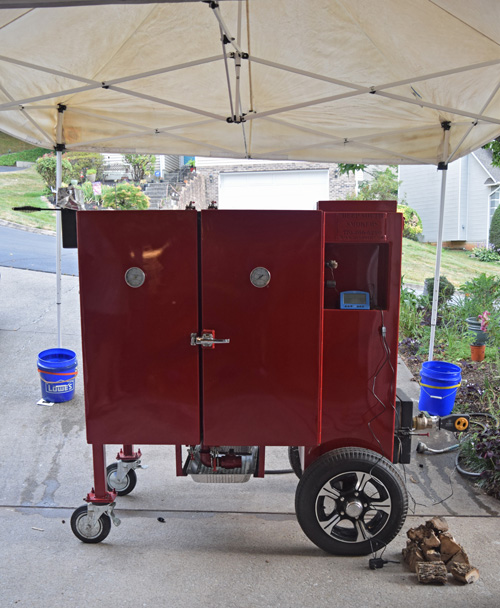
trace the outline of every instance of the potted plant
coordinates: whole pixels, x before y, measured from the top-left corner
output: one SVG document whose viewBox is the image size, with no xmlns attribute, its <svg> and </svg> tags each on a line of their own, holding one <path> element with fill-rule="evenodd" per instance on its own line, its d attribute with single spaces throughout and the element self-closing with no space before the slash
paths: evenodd
<svg viewBox="0 0 500 608">
<path fill-rule="evenodd" d="M 471 359 L 474 361 L 483 361 L 485 357 L 485 346 L 488 336 L 487 331 L 490 318 L 490 314 L 487 310 L 480 314 L 479 313 L 477 320 L 473 317 L 467 318 L 468 329 L 475 334 L 475 339 L 471 346 Z"/>
<path fill-rule="evenodd" d="M 488 327 L 490 313 L 487 311 L 482 312 L 484 313 L 478 315 L 478 317 L 470 317 L 466 319 L 467 329 L 474 334 L 474 344 L 479 345 L 485 345 L 487 338 L 487 325 Z"/>
<path fill-rule="evenodd" d="M 88 181 L 92 182 L 92 183 L 96 181 L 96 177 L 97 171 L 94 169 L 88 169 L 86 173 L 86 177 Z"/>
</svg>

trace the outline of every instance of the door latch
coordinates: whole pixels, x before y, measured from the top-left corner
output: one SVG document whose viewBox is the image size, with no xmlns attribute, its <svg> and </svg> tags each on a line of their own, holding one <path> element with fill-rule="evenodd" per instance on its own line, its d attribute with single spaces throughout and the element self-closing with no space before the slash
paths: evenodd
<svg viewBox="0 0 500 608">
<path fill-rule="evenodd" d="M 215 339 L 215 330 L 206 330 L 204 329 L 200 338 L 196 333 L 191 333 L 191 339 L 190 344 L 193 346 L 200 346 L 203 348 L 207 348 L 214 349 L 216 344 L 228 344 L 230 341 L 230 339 Z"/>
</svg>

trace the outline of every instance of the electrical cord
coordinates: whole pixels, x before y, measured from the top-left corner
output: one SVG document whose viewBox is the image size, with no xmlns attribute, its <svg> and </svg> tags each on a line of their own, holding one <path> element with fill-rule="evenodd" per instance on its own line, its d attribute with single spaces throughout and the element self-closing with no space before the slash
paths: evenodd
<svg viewBox="0 0 500 608">
<path fill-rule="evenodd" d="M 385 326 L 383 310 L 380 310 L 381 316 L 381 336 L 383 348 L 385 353 L 385 357 L 374 374 L 371 392 L 375 399 L 384 409 L 374 416 L 372 418 L 367 424 L 368 427 L 373 437 L 379 446 L 381 453 L 380 457 L 370 470 L 370 476 L 383 457 L 388 457 L 380 441 L 372 427 L 372 423 L 387 411 L 387 406 L 379 397 L 376 392 L 376 383 L 379 375 L 382 371 L 384 367 L 388 364 L 392 372 L 390 391 L 392 393 L 394 385 L 395 371 L 390 359 L 391 352 L 386 339 L 387 330 Z M 391 404 L 392 408 L 396 414 L 395 406 Z"/>
<path fill-rule="evenodd" d="M 275 475 L 290 474 L 295 472 L 291 469 L 278 469 L 276 470 L 265 470 L 265 474 L 268 475 Z"/>
</svg>

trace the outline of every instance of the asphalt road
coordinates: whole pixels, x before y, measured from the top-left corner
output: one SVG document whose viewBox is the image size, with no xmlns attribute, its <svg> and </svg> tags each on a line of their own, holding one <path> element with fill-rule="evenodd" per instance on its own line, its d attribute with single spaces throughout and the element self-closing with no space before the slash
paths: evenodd
<svg viewBox="0 0 500 608">
<path fill-rule="evenodd" d="M 56 272 L 56 237 L 7 227 L 0 225 L 0 266 L 54 273 Z M 78 276 L 77 249 L 62 249 L 62 274 Z"/>
</svg>

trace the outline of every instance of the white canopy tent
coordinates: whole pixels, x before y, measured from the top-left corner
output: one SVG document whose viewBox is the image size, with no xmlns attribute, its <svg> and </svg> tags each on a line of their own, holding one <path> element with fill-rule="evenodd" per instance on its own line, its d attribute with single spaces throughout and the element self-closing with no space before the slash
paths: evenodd
<svg viewBox="0 0 500 608">
<path fill-rule="evenodd" d="M 444 169 L 449 162 L 471 152 L 500 134 L 500 4 L 495 0 L 273 0 L 243 0 L 113 3 L 96 0 L 0 0 L 0 119 L 0 129 L 31 144 L 61 149 L 132 152 L 384 164 L 433 164 Z M 436 279 L 432 320 L 431 357 L 436 319 L 438 284 Z M 446 174 L 443 170 L 441 229 Z M 439 279 L 440 242 L 435 269 Z"/>
</svg>

